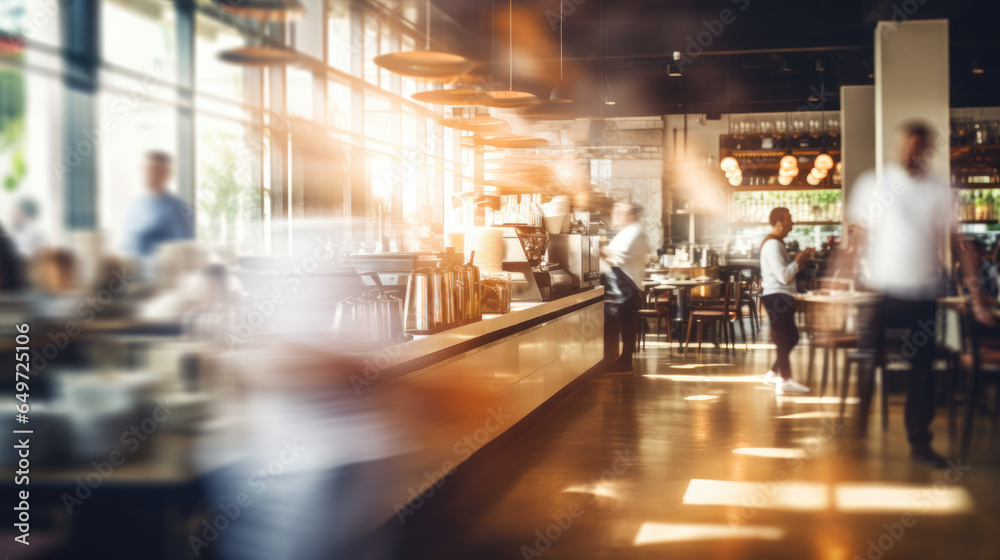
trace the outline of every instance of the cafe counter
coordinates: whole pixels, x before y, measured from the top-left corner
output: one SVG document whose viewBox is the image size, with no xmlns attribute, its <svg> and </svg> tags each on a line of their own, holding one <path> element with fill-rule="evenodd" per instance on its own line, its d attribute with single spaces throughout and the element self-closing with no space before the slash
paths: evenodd
<svg viewBox="0 0 1000 560">
<path fill-rule="evenodd" d="M 604 315 L 603 305 L 604 289 L 600 287 L 578 292 L 554 301 L 536 303 L 514 302 L 510 314 L 487 315 L 480 321 L 363 354 L 364 375 L 355 379 L 355 390 L 363 391 L 392 387 L 437 403 L 429 419 L 425 414 L 416 438 L 420 448 L 407 461 L 404 475 L 387 495 L 392 497 L 385 510 L 399 514 L 400 508 L 431 487 L 480 448 L 510 429 L 562 390 L 572 390 L 572 384 L 597 366 L 603 357 Z"/>
</svg>

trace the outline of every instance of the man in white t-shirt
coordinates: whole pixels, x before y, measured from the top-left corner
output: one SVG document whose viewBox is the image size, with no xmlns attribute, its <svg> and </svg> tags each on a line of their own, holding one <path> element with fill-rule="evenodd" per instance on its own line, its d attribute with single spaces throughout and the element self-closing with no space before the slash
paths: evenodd
<svg viewBox="0 0 1000 560">
<path fill-rule="evenodd" d="M 619 232 L 606 247 L 601 249 L 601 255 L 611 268 L 608 278 L 608 293 L 606 299 L 606 313 L 610 328 L 616 328 L 620 330 L 623 348 L 620 357 L 611 367 L 612 371 L 627 372 L 633 370 L 632 360 L 636 343 L 636 330 L 635 317 L 641 303 L 641 285 L 644 278 L 650 251 L 643 229 L 639 221 L 640 213 L 639 207 L 629 204 L 616 204 L 613 211 L 613 224 L 621 228 Z"/>
<path fill-rule="evenodd" d="M 946 468 L 947 462 L 930 447 L 932 436 L 929 428 L 935 413 L 932 363 L 935 351 L 936 315 L 936 298 L 943 295 L 947 271 L 944 265 L 948 239 L 958 240 L 950 187 L 929 174 L 928 156 L 934 145 L 933 131 L 924 124 L 915 122 L 903 125 L 896 133 L 894 140 L 894 161 L 885 167 L 880 179 L 872 170 L 860 177 L 849 197 L 848 221 L 860 234 L 862 246 L 859 281 L 884 295 L 880 317 L 880 328 L 909 329 L 903 348 L 912 348 L 906 357 L 911 366 L 908 376 L 905 421 L 913 458 L 916 462 L 936 468 Z"/>
</svg>

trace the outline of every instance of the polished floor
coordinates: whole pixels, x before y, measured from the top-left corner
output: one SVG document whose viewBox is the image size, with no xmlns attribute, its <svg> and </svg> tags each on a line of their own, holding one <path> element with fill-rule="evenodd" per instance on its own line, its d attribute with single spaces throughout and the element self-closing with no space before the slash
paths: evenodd
<svg viewBox="0 0 1000 560">
<path fill-rule="evenodd" d="M 911 463 L 902 425 L 902 398 L 890 400 L 890 430 L 883 434 L 877 424 L 879 409 L 872 410 L 870 434 L 864 440 L 857 438 L 857 404 L 852 398 L 844 426 L 837 425 L 838 400 L 810 395 L 780 398 L 758 381 L 774 352 L 762 343 L 733 357 L 712 349 L 685 358 L 654 342 L 638 356 L 635 373 L 599 375 L 575 392 L 525 432 L 499 446 L 491 446 L 456 471 L 402 526 L 402 557 L 447 559 L 718 558 L 817 559 L 950 558 L 996 560 L 1000 555 L 1000 436 L 986 417 L 979 422 L 970 460 L 946 471 L 933 471 Z M 948 435 L 946 414 L 941 409 L 934 425 L 936 449 L 952 457 L 958 447 Z M 806 353 L 800 346 L 793 356 L 793 366 L 804 371 Z"/>
</svg>

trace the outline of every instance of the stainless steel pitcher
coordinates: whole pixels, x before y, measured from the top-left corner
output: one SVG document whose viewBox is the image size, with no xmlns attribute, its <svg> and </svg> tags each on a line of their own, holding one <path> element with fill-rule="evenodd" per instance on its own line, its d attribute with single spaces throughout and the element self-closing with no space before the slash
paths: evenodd
<svg viewBox="0 0 1000 560">
<path fill-rule="evenodd" d="M 404 308 L 403 326 L 406 331 L 430 331 L 446 324 L 443 302 L 442 275 L 440 269 L 430 268 L 417 268 L 412 270 L 407 280 Z"/>
</svg>

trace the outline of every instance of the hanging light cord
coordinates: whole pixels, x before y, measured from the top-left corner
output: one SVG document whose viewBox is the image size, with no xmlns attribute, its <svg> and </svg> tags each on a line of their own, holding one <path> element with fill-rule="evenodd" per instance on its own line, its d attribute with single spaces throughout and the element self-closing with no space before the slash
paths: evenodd
<svg viewBox="0 0 1000 560">
<path fill-rule="evenodd" d="M 603 42 L 603 0 L 601 0 L 599 5 L 600 9 L 600 71 L 603 78 L 604 75 L 604 69 L 603 65 L 604 61 Z M 599 102 L 601 110 L 601 117 L 604 118 L 604 100 L 603 91 L 604 83 L 602 79 L 600 83 L 600 97 Z"/>
<path fill-rule="evenodd" d="M 563 78 L 563 4 L 560 0 L 560 82 Z"/>
<path fill-rule="evenodd" d="M 431 9 L 430 11 L 431 0 L 427 0 L 425 8 L 426 29 L 425 40 L 425 50 L 431 50 L 431 32 L 430 28 L 431 26 L 430 19 Z"/>
<path fill-rule="evenodd" d="M 513 53 L 512 30 L 512 0 L 509 0 L 509 71 L 509 90 L 513 90 L 512 84 L 513 68 Z"/>
</svg>

